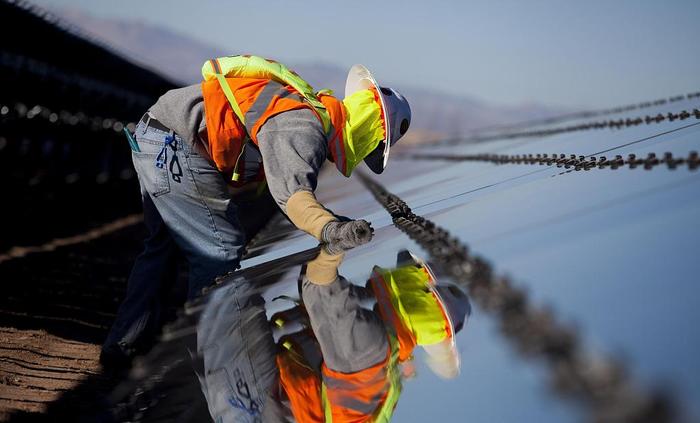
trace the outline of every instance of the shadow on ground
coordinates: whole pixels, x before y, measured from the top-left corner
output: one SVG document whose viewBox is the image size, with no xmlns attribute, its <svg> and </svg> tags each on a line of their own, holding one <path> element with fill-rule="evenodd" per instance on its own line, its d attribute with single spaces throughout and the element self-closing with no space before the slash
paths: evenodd
<svg viewBox="0 0 700 423">
<path fill-rule="evenodd" d="M 145 230 L 142 224 L 137 224 L 92 241 L 11 260 L 0 264 L 0 278 L 3 282 L 4 294 L 0 299 L 0 418 L 18 422 L 41 421 L 94 421 L 106 410 L 105 398 L 124 375 L 103 375 L 98 360 L 99 350 L 126 290 L 126 283 L 131 266 L 140 249 Z M 243 223 L 250 240 L 277 210 L 269 195 L 238 198 Z M 183 265 L 167 301 L 168 307 L 162 319 L 162 324 L 173 320 L 184 302 L 186 293 L 186 269 Z"/>
</svg>

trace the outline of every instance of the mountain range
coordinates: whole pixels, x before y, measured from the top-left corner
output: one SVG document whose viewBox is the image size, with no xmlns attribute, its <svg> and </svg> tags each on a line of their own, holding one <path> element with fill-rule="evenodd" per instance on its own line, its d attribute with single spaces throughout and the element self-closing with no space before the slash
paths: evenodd
<svg viewBox="0 0 700 423">
<path fill-rule="evenodd" d="M 237 53 L 221 49 L 172 30 L 138 21 L 95 17 L 75 8 L 52 8 L 51 12 L 61 19 L 68 27 L 138 64 L 151 69 L 180 84 L 192 84 L 201 81 L 200 68 L 206 59 Z M 571 108 L 558 107 L 535 103 L 515 105 L 498 105 L 473 97 L 439 92 L 424 87 L 399 85 L 395 87 L 406 96 L 412 107 L 412 122 L 408 137 L 413 142 L 429 141 L 447 137 L 464 137 L 481 128 L 535 119 L 572 112 Z M 337 93 L 343 93 L 346 70 L 330 63 L 288 63 L 287 65 L 301 75 L 316 88 L 331 88 Z"/>
</svg>

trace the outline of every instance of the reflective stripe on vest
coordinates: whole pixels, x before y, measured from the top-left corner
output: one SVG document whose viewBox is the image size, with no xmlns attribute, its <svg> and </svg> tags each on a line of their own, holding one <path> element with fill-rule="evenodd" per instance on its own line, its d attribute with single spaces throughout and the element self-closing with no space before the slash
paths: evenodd
<svg viewBox="0 0 700 423">
<path fill-rule="evenodd" d="M 244 123 L 248 134 L 253 134 L 253 129 L 260 119 L 268 110 L 272 101 L 275 97 L 284 98 L 290 98 L 300 102 L 303 101 L 302 97 L 296 93 L 291 92 L 279 83 L 273 81 L 269 81 L 262 91 L 258 95 L 252 106 L 246 111 Z"/>
<path fill-rule="evenodd" d="M 342 174 L 346 175 L 347 164 L 345 152 L 345 147 L 342 136 L 336 136 L 332 139 L 330 148 L 334 149 L 333 150 L 333 158 L 337 161 L 337 165 Z"/>
<path fill-rule="evenodd" d="M 402 391 L 402 382 L 399 369 L 399 351 L 400 347 L 397 339 L 392 333 L 388 332 L 389 341 L 391 353 L 387 367 L 387 379 L 389 383 L 389 389 L 381 408 L 375 411 L 373 418 L 373 423 L 389 423 L 392 418 L 394 410 L 397 404 Z"/>
<path fill-rule="evenodd" d="M 233 111 L 242 123 L 245 124 L 244 116 L 236 99 L 228 83 L 226 83 L 225 76 L 220 73 L 216 73 L 215 76 L 219 83 Z"/>
<path fill-rule="evenodd" d="M 328 136 L 328 146 L 337 168 L 343 175 L 348 176 L 347 169 L 347 158 L 345 151 L 344 133 L 346 120 L 345 109 L 341 101 L 329 95 L 320 95 L 320 99 L 325 106 L 331 119 L 331 124 Z"/>
</svg>

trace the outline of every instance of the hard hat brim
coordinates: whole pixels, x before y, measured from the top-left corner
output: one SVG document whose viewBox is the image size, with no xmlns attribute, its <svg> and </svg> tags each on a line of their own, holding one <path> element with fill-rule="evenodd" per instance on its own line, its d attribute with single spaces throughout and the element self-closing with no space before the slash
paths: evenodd
<svg viewBox="0 0 700 423">
<path fill-rule="evenodd" d="M 391 140 L 391 131 L 388 119 L 387 99 L 385 99 L 380 86 L 369 70 L 361 64 L 357 64 L 352 66 L 348 73 L 345 89 L 345 96 L 346 98 L 358 91 L 374 87 L 379 94 L 380 101 L 384 120 L 385 138 L 364 160 L 367 166 L 376 174 L 381 174 L 385 168 L 388 160 L 391 144 L 388 140 Z"/>
<path fill-rule="evenodd" d="M 450 334 L 450 342 L 453 348 L 456 348 L 456 332 L 455 323 L 446 302 L 435 285 L 429 285 L 429 288 L 437 300 L 439 305 L 442 310 L 444 316 L 446 317 Z"/>
</svg>

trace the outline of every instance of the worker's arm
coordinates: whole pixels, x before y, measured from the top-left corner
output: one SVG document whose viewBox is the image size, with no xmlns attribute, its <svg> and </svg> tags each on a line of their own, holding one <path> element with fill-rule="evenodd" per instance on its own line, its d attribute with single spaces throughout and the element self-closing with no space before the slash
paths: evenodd
<svg viewBox="0 0 700 423">
<path fill-rule="evenodd" d="M 388 351 L 388 337 L 383 323 L 377 314 L 360 306 L 363 299 L 362 288 L 354 285 L 338 274 L 337 270 L 343 258 L 342 254 L 334 255 L 322 248 L 319 256 L 307 264 L 306 271 L 302 276 L 301 292 L 304 305 L 308 314 L 313 332 L 320 345 L 324 361 L 328 368 L 338 372 L 351 373 L 362 371 L 386 360 Z"/>
<path fill-rule="evenodd" d="M 310 234 L 322 242 L 333 242 L 345 249 L 368 242 L 371 238 L 371 228 L 367 222 L 361 221 L 340 222 L 333 213 L 320 204 L 313 193 L 316 188 L 318 174 L 327 157 L 327 144 L 321 123 L 313 112 L 307 108 L 282 113 L 269 119 L 262 127 L 257 135 L 258 143 L 263 159 L 268 186 L 273 197 L 282 210 L 298 228 Z"/>
</svg>

